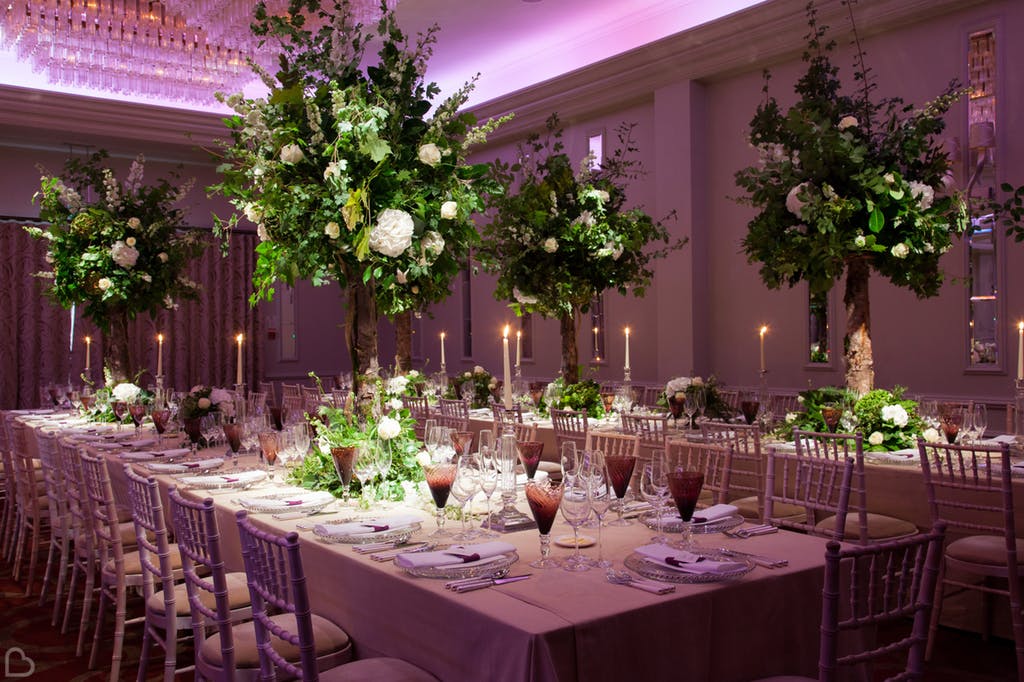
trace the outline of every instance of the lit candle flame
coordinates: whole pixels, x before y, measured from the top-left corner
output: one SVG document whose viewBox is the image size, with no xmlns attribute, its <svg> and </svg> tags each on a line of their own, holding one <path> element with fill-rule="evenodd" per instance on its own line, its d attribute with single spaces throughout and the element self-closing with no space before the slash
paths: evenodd
<svg viewBox="0 0 1024 682">
<path fill-rule="evenodd" d="M 766 334 L 768 327 L 764 325 L 760 327 L 760 332 L 759 332 L 762 337 Z"/>
<path fill-rule="evenodd" d="M 157 340 L 162 343 L 164 339 L 164 337 L 162 333 L 161 333 L 157 335 Z"/>
<path fill-rule="evenodd" d="M 503 332 L 503 336 L 506 340 L 509 336 L 510 330 L 510 325 L 505 325 Z"/>
<path fill-rule="evenodd" d="M 241 344 L 243 340 L 243 335 L 244 334 L 240 333 L 236 336 L 236 340 L 238 344 Z"/>
</svg>

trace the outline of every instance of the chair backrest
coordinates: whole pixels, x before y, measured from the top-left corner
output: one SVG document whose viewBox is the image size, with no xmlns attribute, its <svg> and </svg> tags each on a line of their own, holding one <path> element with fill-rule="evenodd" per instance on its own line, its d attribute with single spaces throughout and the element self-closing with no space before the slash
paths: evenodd
<svg viewBox="0 0 1024 682">
<path fill-rule="evenodd" d="M 16 500 L 23 516 L 35 518 L 42 514 L 41 500 L 45 494 L 45 488 L 41 491 L 37 480 L 34 459 L 26 448 L 26 430 L 29 428 L 17 420 L 12 420 L 12 452 Z"/>
<path fill-rule="evenodd" d="M 766 480 L 764 520 L 774 525 L 818 535 L 823 534 L 816 527 L 817 523 L 826 517 L 835 516 L 834 529 L 828 534 L 831 538 L 841 542 L 844 538 L 846 521 L 849 505 L 851 483 L 855 462 L 851 459 L 839 461 L 833 459 L 808 457 L 795 453 L 785 453 L 771 448 L 768 453 Z M 789 504 L 803 508 L 804 514 L 799 516 L 775 514 L 775 503 Z"/>
<path fill-rule="evenodd" d="M 59 459 L 67 504 L 68 518 L 75 537 L 75 548 L 80 556 L 91 557 L 95 542 L 92 525 L 91 502 L 84 487 L 81 457 L 78 445 L 70 441 L 62 439 L 58 443 Z"/>
<path fill-rule="evenodd" d="M 1014 559 L 1011 564 L 1016 567 L 1014 546 L 1016 537 L 1009 451 L 1008 443 L 993 446 L 929 443 L 919 440 L 919 454 L 933 523 L 941 521 L 947 524 L 950 532 L 959 531 L 970 534 L 988 534 L 1006 537 L 1008 551 Z"/>
<path fill-rule="evenodd" d="M 798 412 L 803 410 L 802 406 L 799 401 L 799 394 L 794 392 L 771 392 L 767 395 L 772 404 L 775 417 L 777 419 L 783 418 L 788 412 Z"/>
<path fill-rule="evenodd" d="M 428 400 L 425 396 L 402 396 L 403 406 L 409 410 L 410 415 L 413 419 L 420 420 L 430 418 L 431 412 Z"/>
<path fill-rule="evenodd" d="M 744 425 L 710 421 L 706 421 L 699 424 L 703 439 L 706 443 L 731 446 L 732 452 L 730 459 L 729 485 L 726 493 L 727 501 L 748 497 L 757 497 L 759 517 L 764 518 L 765 469 L 766 464 L 761 452 L 760 429 L 757 425 Z"/>
<path fill-rule="evenodd" d="M 534 424 L 518 423 L 514 422 L 501 425 L 494 421 L 493 428 L 494 440 L 496 444 L 507 429 L 511 429 L 515 437 L 517 442 L 538 441 L 538 426 Z"/>
<path fill-rule="evenodd" d="M 250 392 L 246 398 L 246 415 L 264 415 L 267 411 L 267 393 L 262 391 Z"/>
<path fill-rule="evenodd" d="M 56 434 L 46 429 L 42 429 L 37 434 L 37 447 L 44 480 L 46 495 L 49 501 L 48 507 L 55 528 L 68 517 L 68 502 L 60 460 Z"/>
<path fill-rule="evenodd" d="M 656 451 L 667 452 L 667 433 L 668 415 L 645 415 L 624 413 L 620 415 L 623 433 L 638 435 L 641 453 L 648 455 Z"/>
<path fill-rule="evenodd" d="M 112 561 L 117 575 L 124 575 L 124 549 L 119 530 L 118 516 L 106 462 L 102 457 L 95 457 L 83 451 L 80 455 L 84 490 L 89 500 L 90 521 L 95 540 L 95 548 L 100 566 L 105 566 Z"/>
<path fill-rule="evenodd" d="M 182 567 L 191 613 L 193 630 L 197 650 L 206 636 L 207 628 L 215 626 L 220 637 L 223 670 L 231 670 L 235 668 L 231 609 L 228 597 L 227 574 L 221 551 L 219 532 L 213 500 L 209 497 L 200 502 L 184 498 L 174 486 L 168 490 L 172 523 L 182 562 Z M 215 607 L 211 609 L 201 597 L 208 593 L 213 595 Z"/>
<path fill-rule="evenodd" d="M 689 471 L 700 471 L 704 473 L 703 489 L 713 493 L 713 504 L 726 503 L 729 497 L 732 462 L 732 446 L 728 444 L 701 443 L 670 441 L 667 447 L 669 469 L 682 468 Z"/>
<path fill-rule="evenodd" d="M 722 402 L 732 409 L 734 413 L 739 410 L 739 401 L 740 391 L 737 389 L 729 389 L 719 387 L 717 391 Z"/>
<path fill-rule="evenodd" d="M 838 668 L 856 665 L 903 651 L 907 652 L 906 669 L 889 680 L 921 679 L 933 596 L 942 554 L 945 525 L 939 522 L 929 533 L 893 541 L 843 549 L 838 542 L 832 541 L 827 544 L 819 662 L 819 681 L 831 682 L 837 679 Z M 890 623 L 905 623 L 912 620 L 911 632 L 905 636 L 891 635 L 879 641 L 879 627 Z M 851 631 L 861 636 L 842 636 Z M 892 626 L 881 631 L 892 633 Z"/>
<path fill-rule="evenodd" d="M 0 456 L 2 460 L 4 468 L 3 481 L 6 496 L 9 504 L 13 504 L 16 497 L 16 493 L 12 445 L 9 423 L 14 417 L 9 413 L 0 413 Z"/>
<path fill-rule="evenodd" d="M 302 398 L 302 393 L 299 384 L 288 384 L 282 383 L 281 386 L 282 400 L 286 398 Z"/>
<path fill-rule="evenodd" d="M 438 413 L 437 418 L 439 425 L 445 426 L 451 428 L 461 431 L 465 431 L 469 430 L 469 411 L 468 403 L 464 401 L 451 399 L 439 398 L 438 403 Z"/>
<path fill-rule="evenodd" d="M 635 434 L 620 434 L 608 432 L 588 432 L 585 443 L 585 450 L 599 450 L 607 456 L 629 456 L 638 457 L 640 450 L 640 438 Z"/>
<path fill-rule="evenodd" d="M 142 574 L 143 597 L 147 600 L 158 590 L 162 591 L 166 614 L 175 614 L 174 573 L 167 527 L 157 482 L 153 477 L 143 477 L 136 473 L 130 464 L 125 464 L 124 469 L 127 479 L 128 492 Z"/>
<path fill-rule="evenodd" d="M 793 429 L 793 435 L 797 453 L 805 456 L 830 459 L 840 461 L 850 458 L 854 459 L 854 471 L 851 483 L 851 491 L 849 507 L 850 511 L 857 514 L 859 531 L 859 541 L 865 544 L 869 540 L 867 524 L 866 478 L 864 468 L 863 435 L 859 433 L 853 434 L 814 432 Z"/>
<path fill-rule="evenodd" d="M 299 547 L 298 534 L 293 531 L 280 536 L 255 528 L 244 510 L 237 512 L 237 521 L 252 604 L 253 618 L 262 679 L 273 679 L 275 667 L 306 681 L 316 681 L 318 676 L 311 612 Z M 299 667 L 287 661 L 271 647 L 271 635 L 298 647 L 300 654 Z M 295 620 L 294 632 L 284 628 L 279 620 L 272 623 L 270 609 L 294 614 Z"/>
<path fill-rule="evenodd" d="M 273 382 L 260 381 L 258 384 L 259 388 L 259 391 L 265 395 L 267 404 L 269 406 L 276 406 L 277 402 L 275 388 Z"/>
<path fill-rule="evenodd" d="M 522 404 L 516 403 L 510 408 L 506 408 L 503 404 L 497 403 L 491 403 L 491 407 L 494 421 L 496 425 L 503 425 L 507 422 L 519 423 L 523 423 Z"/>
<path fill-rule="evenodd" d="M 574 442 L 578 449 L 584 449 L 588 431 L 588 422 L 586 412 L 570 410 L 564 410 L 551 408 L 550 412 L 556 443 L 557 452 L 561 452 L 563 442 Z"/>
</svg>

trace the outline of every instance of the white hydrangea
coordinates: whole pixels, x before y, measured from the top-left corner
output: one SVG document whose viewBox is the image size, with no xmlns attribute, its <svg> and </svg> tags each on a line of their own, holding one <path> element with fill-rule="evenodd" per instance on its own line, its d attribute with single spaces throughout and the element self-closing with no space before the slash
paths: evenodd
<svg viewBox="0 0 1024 682">
<path fill-rule="evenodd" d="M 389 208 L 380 212 L 376 223 L 370 232 L 369 243 L 370 248 L 386 256 L 393 257 L 398 257 L 408 249 L 412 242 L 412 236 L 414 229 L 414 224 L 412 216 L 402 210 Z"/>
<path fill-rule="evenodd" d="M 429 231 L 424 236 L 422 240 L 422 246 L 425 252 L 431 255 L 435 258 L 443 252 L 445 247 L 445 240 L 437 231 Z"/>
<path fill-rule="evenodd" d="M 454 201 L 446 201 L 442 203 L 440 210 L 440 217 L 443 219 L 455 219 L 457 216 L 458 203 Z"/>
<path fill-rule="evenodd" d="M 892 423 L 896 426 L 901 428 L 907 425 L 909 419 L 909 415 L 903 406 L 896 404 L 882 407 L 881 414 L 883 420 Z"/>
<path fill-rule="evenodd" d="M 869 444 L 876 446 L 881 445 L 884 441 L 884 434 L 878 431 L 873 431 L 868 438 Z"/>
<path fill-rule="evenodd" d="M 287 144 L 282 147 L 280 153 L 280 158 L 283 163 L 290 164 L 296 164 L 301 162 L 305 158 L 302 149 L 296 144 Z"/>
<path fill-rule="evenodd" d="M 389 416 L 385 416 L 379 421 L 377 431 L 378 437 L 382 440 L 391 440 L 399 436 L 402 430 L 400 422 Z"/>
<path fill-rule="evenodd" d="M 669 381 L 666 385 L 665 393 L 669 396 L 673 396 L 680 393 L 685 393 L 686 389 L 693 383 L 690 377 L 678 377 Z"/>
<path fill-rule="evenodd" d="M 397 398 L 393 398 L 386 403 L 387 407 L 392 410 L 399 410 L 403 408 L 403 403 L 401 399 Z"/>
<path fill-rule="evenodd" d="M 401 395 L 405 393 L 407 389 L 409 381 L 405 376 L 395 376 L 388 380 L 386 387 L 387 392 L 394 395 Z"/>
<path fill-rule="evenodd" d="M 429 466 L 431 463 L 431 458 L 429 452 L 422 450 L 417 453 L 416 457 L 417 463 L 423 466 Z M 404 482 L 403 485 L 404 488 Z"/>
<path fill-rule="evenodd" d="M 259 206 L 251 202 L 246 204 L 243 209 L 243 213 L 248 220 L 253 223 L 260 223 L 263 217 L 263 212 Z"/>
<path fill-rule="evenodd" d="M 116 264 L 123 268 L 128 269 L 132 268 L 137 262 L 139 255 L 138 250 L 122 241 L 118 239 L 112 246 L 110 252 L 111 257 Z"/>
<path fill-rule="evenodd" d="M 136 401 L 141 395 L 142 389 L 133 383 L 123 382 L 116 385 L 112 390 L 111 394 L 114 400 L 128 403 Z"/>
<path fill-rule="evenodd" d="M 911 195 L 919 198 L 919 205 L 922 210 L 926 210 L 932 206 L 934 199 L 934 189 L 927 184 L 916 181 L 909 181 L 909 186 Z"/>
<path fill-rule="evenodd" d="M 556 237 L 548 237 L 542 244 L 542 248 L 548 253 L 555 253 L 558 249 L 558 243 Z"/>
<path fill-rule="evenodd" d="M 210 395 L 210 399 L 213 404 L 220 404 L 224 402 L 231 402 L 233 399 L 233 394 L 225 389 L 217 388 L 212 388 Z"/>
</svg>

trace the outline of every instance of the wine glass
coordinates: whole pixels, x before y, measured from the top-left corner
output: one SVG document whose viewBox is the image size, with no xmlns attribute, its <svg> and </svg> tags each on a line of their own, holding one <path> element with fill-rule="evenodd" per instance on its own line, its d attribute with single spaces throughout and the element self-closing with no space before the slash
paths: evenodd
<svg viewBox="0 0 1024 682">
<path fill-rule="evenodd" d="M 162 439 L 163 435 L 167 429 L 168 424 L 170 420 L 171 413 L 171 409 L 157 409 L 152 411 L 151 416 L 157 435 L 158 450 L 162 448 Z"/>
<path fill-rule="evenodd" d="M 293 446 L 292 451 L 294 456 L 292 461 L 301 463 L 305 458 L 310 446 L 310 434 L 308 424 L 304 423 L 292 427 Z"/>
<path fill-rule="evenodd" d="M 664 457 L 657 454 L 653 454 L 650 462 L 645 463 L 641 474 L 640 487 L 642 498 L 651 505 L 654 511 L 658 534 L 650 540 L 655 543 L 667 543 L 668 539 L 663 533 L 663 524 L 665 503 L 669 495 L 666 463 Z"/>
<path fill-rule="evenodd" d="M 670 492 L 682 520 L 682 534 L 680 540 L 673 546 L 684 549 L 689 549 L 693 545 L 691 537 L 691 524 L 693 515 L 704 481 L 704 476 L 702 472 L 677 469 L 668 473 L 667 477 Z"/>
<path fill-rule="evenodd" d="M 343 503 L 347 503 L 350 496 L 350 486 L 353 475 L 353 466 L 357 450 L 355 446 L 337 446 L 329 448 L 337 475 L 342 484 Z"/>
<path fill-rule="evenodd" d="M 939 413 L 940 425 L 948 443 L 953 444 L 957 441 L 960 429 L 963 423 L 963 412 L 961 408 L 948 404 L 944 404 L 939 407 Z"/>
<path fill-rule="evenodd" d="M 973 411 L 973 426 L 975 439 L 979 441 L 983 440 L 988 424 L 986 404 L 975 403 Z"/>
<path fill-rule="evenodd" d="M 232 455 L 232 462 L 234 466 L 238 466 L 238 457 L 241 447 L 243 424 L 234 420 L 233 422 L 226 422 L 222 425 L 226 440 Z"/>
<path fill-rule="evenodd" d="M 353 471 L 354 477 L 358 479 L 362 486 L 362 494 L 365 500 L 369 487 L 369 483 L 376 477 L 379 472 L 379 465 L 377 458 L 379 451 L 375 443 L 363 441 L 356 445 L 356 454 L 353 466 Z"/>
<path fill-rule="evenodd" d="M 603 559 L 602 530 L 604 519 L 614 502 L 615 496 L 606 467 L 604 453 L 599 450 L 593 450 L 589 452 L 590 460 L 590 465 L 586 471 L 590 489 L 590 505 L 597 522 L 597 535 L 598 557 L 593 565 L 603 568 L 612 567 L 612 562 Z"/>
<path fill-rule="evenodd" d="M 519 459 L 523 466 L 528 480 L 533 480 L 542 457 L 543 449 L 543 442 L 537 441 L 518 441 L 517 446 Z"/>
<path fill-rule="evenodd" d="M 480 489 L 480 465 L 478 457 L 473 453 L 467 452 L 458 457 L 456 468 L 456 476 L 452 484 L 450 493 L 460 504 L 461 531 L 452 538 L 461 541 L 470 540 L 476 537 L 476 531 L 468 529 L 466 517 L 469 512 L 467 505 L 471 506 L 472 499 Z"/>
<path fill-rule="evenodd" d="M 280 443 L 277 431 L 269 430 L 259 432 L 259 441 L 264 463 L 266 466 L 269 480 L 273 483 L 275 474 L 275 467 L 279 452 Z"/>
<path fill-rule="evenodd" d="M 117 421 L 117 431 L 120 432 L 122 427 L 123 420 L 127 410 L 127 404 L 123 401 L 112 401 L 111 407 Z"/>
<path fill-rule="evenodd" d="M 752 396 L 745 396 L 743 400 L 740 403 L 740 409 L 745 421 L 747 425 L 752 425 L 756 419 L 760 406 L 760 402 Z"/>
<path fill-rule="evenodd" d="M 629 484 L 632 477 L 636 462 L 636 457 L 632 455 L 605 455 L 605 465 L 617 499 L 617 510 L 618 516 L 617 520 L 610 522 L 609 525 L 618 526 L 630 526 L 632 522 L 623 518 L 624 506 L 624 498 L 628 490 Z"/>
<path fill-rule="evenodd" d="M 674 395 L 672 395 L 667 398 L 671 415 L 673 419 L 673 425 L 677 427 L 679 417 L 681 417 L 684 411 L 685 405 L 685 398 L 678 398 Z"/>
<path fill-rule="evenodd" d="M 141 439 L 141 427 L 146 414 L 146 405 L 142 403 L 133 403 L 128 406 L 128 411 L 135 428 L 135 439 Z"/>
<path fill-rule="evenodd" d="M 528 564 L 533 568 L 544 569 L 558 567 L 561 562 L 554 558 L 550 557 L 550 531 L 559 508 L 563 493 L 563 483 L 555 483 L 549 479 L 544 479 L 540 481 L 527 481 L 525 491 L 530 510 L 537 524 L 540 535 L 540 558 Z"/>
<path fill-rule="evenodd" d="M 465 453 L 469 453 L 474 435 L 473 431 L 458 431 L 454 429 L 450 429 L 448 433 L 456 454 L 461 457 Z"/>
<path fill-rule="evenodd" d="M 481 444 L 478 455 L 480 459 L 480 488 L 485 498 L 487 526 L 490 527 L 491 511 L 491 498 L 496 490 L 499 477 L 496 449 L 491 445 L 485 446 Z M 479 530 L 481 537 L 497 537 L 498 533 L 488 530 Z M 492 431 L 486 430 L 481 432 L 481 436 L 485 435 L 492 436 Z"/>
<path fill-rule="evenodd" d="M 437 528 L 429 537 L 448 537 L 451 533 L 444 528 L 445 517 L 444 511 L 456 474 L 456 467 L 454 450 L 437 449 L 434 454 L 429 464 L 423 464 L 425 477 L 436 507 L 436 518 Z"/>
<path fill-rule="evenodd" d="M 568 571 L 582 571 L 589 570 L 590 565 L 580 553 L 578 529 L 586 520 L 590 514 L 590 484 L 589 475 L 581 468 L 571 480 L 567 478 L 563 483 L 560 507 L 564 519 L 573 528 L 573 540 L 574 550 L 572 556 L 563 563 L 563 568 Z"/>
<path fill-rule="evenodd" d="M 687 428 L 691 430 L 693 429 L 693 418 L 698 410 L 697 402 L 693 391 L 688 391 L 685 395 L 683 410 L 688 417 Z"/>
<path fill-rule="evenodd" d="M 843 410 L 838 406 L 834 404 L 829 404 L 821 406 L 821 412 L 824 423 L 829 432 L 834 433 L 837 431 L 842 415 Z"/>
</svg>

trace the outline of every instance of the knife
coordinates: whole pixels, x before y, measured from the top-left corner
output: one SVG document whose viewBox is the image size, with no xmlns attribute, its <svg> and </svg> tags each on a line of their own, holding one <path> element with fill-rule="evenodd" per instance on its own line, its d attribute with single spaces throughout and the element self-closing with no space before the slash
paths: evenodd
<svg viewBox="0 0 1024 682">
<path fill-rule="evenodd" d="M 473 582 L 466 582 L 449 587 L 452 591 L 459 593 L 471 591 L 497 585 L 501 585 L 521 581 L 529 578 L 533 574 L 522 574 L 522 575 L 499 578 L 482 578 Z"/>
</svg>

